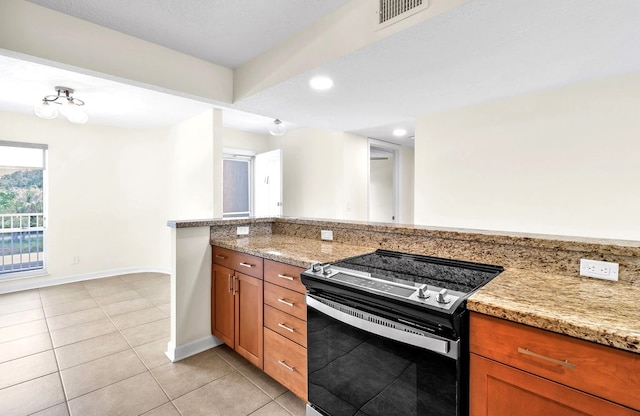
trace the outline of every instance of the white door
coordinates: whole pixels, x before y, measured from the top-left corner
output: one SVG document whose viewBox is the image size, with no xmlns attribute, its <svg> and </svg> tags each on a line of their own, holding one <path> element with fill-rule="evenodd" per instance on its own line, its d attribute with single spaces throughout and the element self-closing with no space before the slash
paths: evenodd
<svg viewBox="0 0 640 416">
<path fill-rule="evenodd" d="M 255 203 L 254 210 L 255 217 L 273 217 L 282 215 L 282 150 L 279 149 L 255 155 L 254 172 L 255 172 L 254 183 L 254 199 Z"/>
</svg>

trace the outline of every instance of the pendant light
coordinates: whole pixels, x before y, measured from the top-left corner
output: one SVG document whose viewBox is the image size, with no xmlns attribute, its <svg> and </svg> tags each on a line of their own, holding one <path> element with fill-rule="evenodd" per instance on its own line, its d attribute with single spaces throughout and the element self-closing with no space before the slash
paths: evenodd
<svg viewBox="0 0 640 416">
<path fill-rule="evenodd" d="M 280 136 L 284 135 L 286 131 L 286 127 L 282 121 L 278 119 L 275 119 L 271 125 L 269 129 L 269 133 L 274 136 Z"/>
<path fill-rule="evenodd" d="M 78 124 L 85 124 L 88 120 L 88 115 L 80 107 L 85 105 L 84 101 L 72 96 L 74 89 L 59 86 L 55 88 L 57 95 L 49 95 L 44 97 L 41 102 L 34 109 L 34 113 L 39 117 L 45 119 L 53 119 L 57 117 L 58 113 L 58 108 L 53 104 L 60 105 L 59 110 L 71 123 Z"/>
</svg>

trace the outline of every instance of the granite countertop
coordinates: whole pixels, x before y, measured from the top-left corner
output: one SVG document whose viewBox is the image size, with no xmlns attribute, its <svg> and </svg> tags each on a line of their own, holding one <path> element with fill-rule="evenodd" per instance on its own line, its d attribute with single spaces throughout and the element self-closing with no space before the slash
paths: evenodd
<svg viewBox="0 0 640 416">
<path fill-rule="evenodd" d="M 629 351 L 640 353 L 640 285 L 622 281 L 615 282 L 574 276 L 568 276 L 517 269 L 507 269 L 469 298 L 467 304 L 470 310 L 551 331 Z"/>
<path fill-rule="evenodd" d="M 215 239 L 212 243 L 221 247 L 226 248 L 301 267 L 308 268 L 314 263 L 334 262 L 345 258 L 375 251 L 375 248 L 296 237 L 273 234 L 268 235 L 245 237 L 229 239 Z"/>
<path fill-rule="evenodd" d="M 470 310 L 586 340 L 633 352 L 640 354 L 640 283 L 623 281 L 614 282 L 513 268 L 508 268 L 467 300 Z M 305 268 L 316 262 L 334 262 L 344 258 L 371 252 L 377 248 L 274 234 L 268 235 L 212 240 L 212 244 Z"/>
</svg>

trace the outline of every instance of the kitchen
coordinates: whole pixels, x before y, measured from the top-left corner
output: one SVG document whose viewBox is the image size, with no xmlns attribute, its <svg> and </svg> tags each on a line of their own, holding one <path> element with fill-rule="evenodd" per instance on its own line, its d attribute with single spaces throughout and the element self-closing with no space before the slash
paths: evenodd
<svg viewBox="0 0 640 416">
<path fill-rule="evenodd" d="M 637 72 L 624 71 L 602 79 L 555 88 L 418 118 L 416 125 L 415 167 L 414 223 L 449 227 L 483 229 L 638 241 L 634 219 L 638 206 L 637 196 L 629 191 L 637 181 L 634 104 L 638 85 Z M 66 196 L 86 207 L 97 202 L 101 208 L 95 215 L 114 219 L 112 224 L 87 224 L 86 231 L 73 226 L 73 217 L 61 200 L 51 217 L 65 222 L 51 225 L 51 236 L 64 239 L 51 247 L 51 274 L 58 277 L 145 266 L 165 271 L 170 270 L 168 240 L 170 230 L 163 227 L 167 219 L 209 218 L 218 216 L 219 190 L 209 174 L 217 169 L 213 156 L 196 166 L 188 160 L 201 160 L 202 152 L 222 152 L 209 141 L 219 127 L 214 111 L 168 132 L 100 129 L 94 136 L 119 138 L 101 148 L 89 146 L 81 133 L 63 125 L 38 124 L 29 117 L 3 114 L 3 127 L 10 128 L 2 140 L 14 140 L 18 137 L 43 137 L 44 132 L 56 138 L 58 146 L 68 146 L 67 158 L 58 162 L 65 170 L 57 169 L 59 181 L 71 180 L 78 188 L 65 189 Z M 99 178 L 111 195 L 122 195 L 131 201 L 131 195 L 142 193 L 139 199 L 131 202 L 130 217 L 113 218 L 106 196 L 100 197 L 69 168 L 71 162 L 77 163 L 78 171 L 90 169 L 91 161 L 100 160 L 101 153 L 108 156 L 100 167 L 109 173 L 115 169 L 107 163 L 110 157 L 118 159 L 121 189 L 115 189 L 110 177 Z M 306 207 L 326 207 L 327 195 L 340 204 L 331 212 L 346 213 L 347 197 L 355 195 L 343 181 L 338 187 L 326 180 L 316 192 L 304 192 Z M 335 143 L 333 154 L 344 158 L 337 168 L 350 172 L 351 166 L 346 163 L 354 147 L 362 148 L 357 139 L 345 133 L 325 133 L 314 129 L 287 133 L 291 140 L 303 136 L 318 148 L 323 146 L 322 137 L 348 136 L 354 145 Z M 87 239 L 92 234 L 104 236 L 105 257 L 81 252 L 81 263 L 74 268 L 65 261 L 72 254 L 67 248 Z M 122 255 L 120 242 L 111 228 L 140 227 L 141 232 L 131 236 L 126 255 Z M 324 162 L 312 159 L 305 170 L 291 173 L 304 184 L 308 177 L 319 177 Z M 172 211 L 158 212 L 156 221 L 150 214 L 159 198 L 166 198 L 165 207 L 182 199 L 192 201 L 188 206 L 176 206 Z M 161 133 L 176 143 L 172 155 L 154 141 Z M 315 216 L 313 212 L 286 212 L 296 205 L 285 200 L 285 216 Z M 124 73 L 113 74 L 136 79 L 136 62 L 128 62 Z M 583 199 L 592 189 L 607 190 L 607 198 L 589 197 L 588 203 Z M 191 147 L 181 146 L 181 137 L 191 137 Z M 603 148 L 610 150 L 615 157 L 603 159 Z M 135 175 L 140 181 L 125 182 L 126 175 Z M 166 182 L 172 190 L 172 197 L 164 196 Z M 158 154 L 163 156 L 149 161 L 145 154 Z M 127 136 L 142 140 L 136 144 L 126 140 Z M 632 21 L 635 14 L 631 11 L 623 15 Z M 27 54 L 39 56 L 37 51 L 22 50 Z M 305 189 L 299 189 L 291 198 L 297 198 Z M 135 163 L 144 163 L 145 169 L 137 169 Z M 189 83 L 184 77 L 173 82 Z M 106 59 L 97 55 L 94 63 Z M 124 148 L 126 159 L 119 159 Z M 192 132 L 205 131 L 200 137 Z M 77 60 L 68 62 L 80 66 Z"/>
</svg>

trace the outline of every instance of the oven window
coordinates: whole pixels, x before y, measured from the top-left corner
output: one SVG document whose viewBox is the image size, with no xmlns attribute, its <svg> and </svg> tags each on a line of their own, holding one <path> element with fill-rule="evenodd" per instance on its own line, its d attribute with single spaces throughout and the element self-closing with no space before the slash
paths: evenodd
<svg viewBox="0 0 640 416">
<path fill-rule="evenodd" d="M 321 313 L 310 307 L 308 311 L 308 328 L 309 402 L 332 416 L 386 416 L 397 415 L 410 416 L 415 415 L 446 416 L 457 415 L 456 405 L 458 369 L 456 360 L 431 352 L 372 334 L 338 321 Z"/>
</svg>

